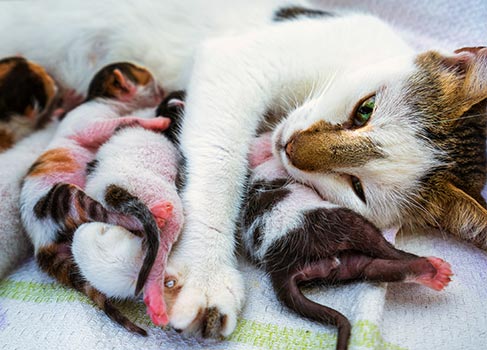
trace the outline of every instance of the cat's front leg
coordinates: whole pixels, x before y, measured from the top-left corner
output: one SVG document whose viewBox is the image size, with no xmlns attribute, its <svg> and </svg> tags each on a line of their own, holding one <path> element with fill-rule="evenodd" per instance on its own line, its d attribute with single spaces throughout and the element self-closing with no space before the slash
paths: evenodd
<svg viewBox="0 0 487 350">
<path fill-rule="evenodd" d="M 246 156 L 249 143 L 265 106 L 264 92 L 260 90 L 259 83 L 244 71 L 235 74 L 213 71 L 214 65 L 203 64 L 196 64 L 194 83 L 190 85 L 181 143 L 187 162 L 187 170 L 188 181 L 185 186 L 183 197 L 185 212 L 185 229 L 171 257 L 171 265 L 178 267 L 178 274 L 183 277 L 182 289 L 170 313 L 170 322 L 175 328 L 207 337 L 227 336 L 233 331 L 236 325 L 238 313 L 243 306 L 244 296 L 244 287 L 242 278 L 237 266 L 235 254 L 234 224 L 239 210 L 239 202 L 246 177 Z"/>
<path fill-rule="evenodd" d="M 239 48 L 238 53 L 230 44 L 233 40 L 220 39 L 217 43 L 207 44 L 197 55 L 189 88 L 181 141 L 181 146 L 187 161 L 187 182 L 184 187 L 183 198 L 186 218 L 184 230 L 171 256 L 170 264 L 178 269 L 182 288 L 170 312 L 170 322 L 174 328 L 209 337 L 227 336 L 235 329 L 238 314 L 244 304 L 244 286 L 241 274 L 238 270 L 235 252 L 235 222 L 238 214 L 247 172 L 247 155 L 250 142 L 261 118 L 281 83 L 277 67 L 273 62 L 275 55 L 262 55 L 266 42 L 257 43 L 257 47 Z"/>
<path fill-rule="evenodd" d="M 227 336 L 234 330 L 244 298 L 243 280 L 237 268 L 235 253 L 235 223 L 240 207 L 247 171 L 247 156 L 250 142 L 255 133 L 259 120 L 268 108 L 275 107 L 274 102 L 308 95 L 309 89 L 318 78 L 317 72 L 327 74 L 335 71 L 334 62 L 327 62 L 321 55 L 328 48 L 322 38 L 323 32 L 291 23 L 287 26 L 271 27 L 239 37 L 223 38 L 204 44 L 196 54 L 187 97 L 185 117 L 182 125 L 181 146 L 187 161 L 187 181 L 183 193 L 185 216 L 185 228 L 171 257 L 171 264 L 183 278 L 181 290 L 170 313 L 170 323 L 177 329 L 210 337 Z M 311 54 L 295 54 L 310 50 Z"/>
</svg>

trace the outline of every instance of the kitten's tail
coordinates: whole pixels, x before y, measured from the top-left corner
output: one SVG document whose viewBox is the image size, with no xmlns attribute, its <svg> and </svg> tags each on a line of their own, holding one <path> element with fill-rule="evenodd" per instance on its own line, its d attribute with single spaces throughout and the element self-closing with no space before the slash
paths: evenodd
<svg viewBox="0 0 487 350">
<path fill-rule="evenodd" d="M 312 320 L 335 326 L 338 328 L 338 336 L 336 350 L 344 350 L 348 349 L 348 344 L 351 333 L 351 326 L 347 318 L 339 312 L 333 309 L 309 300 L 301 291 L 298 285 L 301 282 L 307 281 L 306 277 L 303 272 L 304 268 L 296 270 L 291 273 L 286 270 L 275 271 L 271 273 L 271 279 L 279 300 L 290 309 L 302 316 Z M 313 279 L 318 278 L 315 273 Z M 319 265 L 315 267 L 319 270 Z M 310 267 L 306 268 L 309 272 Z"/>
<path fill-rule="evenodd" d="M 74 263 L 70 245 L 67 243 L 60 244 L 54 243 L 47 246 L 41 247 L 36 254 L 36 258 L 40 267 L 50 275 L 65 285 L 74 288 L 87 296 L 113 320 L 129 331 L 143 336 L 147 336 L 147 332 L 143 329 L 136 325 L 126 317 L 120 313 L 108 299 L 106 295 L 102 293 L 89 284 L 81 275 L 79 271 L 78 266 Z"/>
<path fill-rule="evenodd" d="M 160 232 L 154 217 L 148 207 L 136 197 L 132 195 L 126 190 L 116 185 L 109 185 L 105 193 L 105 200 L 108 205 L 114 209 L 126 215 L 131 215 L 139 220 L 143 227 L 144 240 L 143 241 L 143 248 L 146 253 L 136 282 L 135 295 L 139 294 L 143 288 L 148 277 L 151 269 L 155 261 L 159 247 Z"/>
</svg>

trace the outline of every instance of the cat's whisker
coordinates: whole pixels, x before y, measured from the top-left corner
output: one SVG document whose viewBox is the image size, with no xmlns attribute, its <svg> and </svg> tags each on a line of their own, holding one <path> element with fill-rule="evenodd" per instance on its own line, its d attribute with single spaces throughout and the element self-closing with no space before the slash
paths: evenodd
<svg viewBox="0 0 487 350">
<path fill-rule="evenodd" d="M 324 81 L 326 81 L 326 85 L 323 85 L 321 91 L 316 97 L 316 99 L 320 99 L 326 94 L 333 84 L 338 74 L 338 70 L 333 71 L 335 72 L 331 72 L 330 76 Z"/>
<path fill-rule="evenodd" d="M 483 117 L 487 116 L 487 112 L 485 113 L 481 113 L 472 115 L 464 116 L 457 118 L 447 119 L 436 121 L 429 122 L 433 125 L 435 124 L 446 123 L 454 121 L 464 120 L 469 119 Z"/>
<path fill-rule="evenodd" d="M 407 203 L 415 208 L 426 217 L 430 221 L 435 223 L 435 226 L 439 227 L 441 226 L 437 219 L 436 219 L 434 215 L 431 214 L 429 210 L 422 205 L 419 201 L 420 199 L 416 193 L 411 193 L 413 194 L 408 194 L 406 195 L 407 201 Z"/>
</svg>

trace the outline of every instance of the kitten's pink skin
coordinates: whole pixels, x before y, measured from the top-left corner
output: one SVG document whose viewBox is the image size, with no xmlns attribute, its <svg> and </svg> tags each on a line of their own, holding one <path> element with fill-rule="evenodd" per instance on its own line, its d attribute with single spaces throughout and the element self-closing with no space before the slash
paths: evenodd
<svg viewBox="0 0 487 350">
<path fill-rule="evenodd" d="M 178 222 L 178 218 L 174 216 L 174 206 L 171 202 L 162 200 L 149 207 L 161 231 L 160 246 L 156 259 L 147 280 L 144 292 L 144 301 L 147 307 L 147 311 L 153 323 L 158 326 L 164 326 L 168 324 L 169 320 L 164 299 L 164 273 L 168 255 L 173 242 L 175 241 L 179 233 L 182 223 Z"/>
<path fill-rule="evenodd" d="M 84 96 L 80 95 L 74 89 L 69 89 L 64 92 L 62 96 L 62 101 L 61 105 L 52 112 L 52 119 L 58 119 L 64 116 L 72 110 L 80 105 L 84 100 Z"/>
<path fill-rule="evenodd" d="M 169 118 L 144 119 L 136 117 L 125 117 L 116 119 L 97 121 L 85 130 L 71 137 L 73 143 L 68 143 L 70 157 L 77 163 L 76 169 L 71 172 L 54 172 L 44 175 L 40 183 L 48 187 L 60 182 L 74 184 L 84 189 L 86 180 L 86 167 L 89 162 L 93 160 L 95 151 L 97 147 L 107 141 L 113 134 L 116 128 L 125 125 L 130 125 L 134 123 L 150 130 L 163 131 L 169 126 L 170 122 Z"/>
<path fill-rule="evenodd" d="M 72 110 L 78 106 L 83 102 L 85 98 L 83 95 L 79 94 L 74 90 L 72 89 L 68 89 L 64 94 L 62 98 L 62 103 L 61 108 L 65 111 L 63 112 L 67 113 Z"/>
<path fill-rule="evenodd" d="M 156 283 L 150 283 L 146 288 L 144 294 L 144 301 L 147 307 L 147 312 L 151 319 L 153 323 L 157 326 L 163 326 L 167 325 L 169 321 L 163 296 L 163 290 L 164 286 L 162 286 Z"/>
<path fill-rule="evenodd" d="M 450 264 L 439 258 L 435 257 L 427 257 L 428 262 L 436 269 L 436 273 L 433 275 L 428 272 L 413 279 L 409 280 L 409 282 L 413 282 L 421 284 L 437 291 L 441 291 L 448 285 L 451 280 L 452 273 Z"/>
<path fill-rule="evenodd" d="M 147 312 L 155 325 L 161 326 L 168 324 L 168 318 L 164 296 L 164 278 L 169 252 L 173 244 L 176 240 L 181 230 L 184 218 L 182 203 L 175 184 L 179 158 L 177 148 L 167 139 L 162 136 L 160 142 L 154 142 L 142 143 L 137 161 L 137 165 L 151 173 L 151 181 L 147 182 L 146 177 L 140 179 L 136 176 L 127 179 L 134 194 L 149 207 L 160 230 L 159 248 L 154 262 L 144 287 L 144 301 L 147 307 Z M 148 132 L 140 132 L 141 139 Z M 134 130 L 126 132 L 133 136 Z M 157 118 L 156 122 L 167 118 Z M 123 130 L 119 136 L 124 137 Z"/>
<path fill-rule="evenodd" d="M 160 230 L 162 230 L 166 224 L 167 220 L 172 216 L 173 212 L 173 207 L 172 203 L 166 201 L 162 201 L 158 203 L 157 203 L 150 208 L 151 211 L 158 225 Z"/>
<path fill-rule="evenodd" d="M 253 169 L 259 165 L 269 160 L 273 157 L 272 150 L 272 144 L 271 133 L 266 133 L 257 138 L 251 143 L 249 153 L 248 159 L 250 168 Z"/>
<path fill-rule="evenodd" d="M 143 128 L 155 131 L 163 131 L 169 127 L 171 120 L 168 118 L 161 118 L 145 119 L 137 117 L 124 117 L 120 118 L 97 121 L 85 129 L 73 136 L 71 138 L 82 146 L 88 148 L 98 148 L 112 136 L 116 129 L 123 126 L 138 125 L 143 127 Z"/>
</svg>

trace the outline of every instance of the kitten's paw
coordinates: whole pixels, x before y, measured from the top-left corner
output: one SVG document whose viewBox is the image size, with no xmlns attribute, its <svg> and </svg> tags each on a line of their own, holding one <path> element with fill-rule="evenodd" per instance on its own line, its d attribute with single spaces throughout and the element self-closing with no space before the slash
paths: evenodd
<svg viewBox="0 0 487 350">
<path fill-rule="evenodd" d="M 144 294 L 144 301 L 147 307 L 147 312 L 151 319 L 153 323 L 157 326 L 163 326 L 167 325 L 169 321 L 163 296 L 162 286 L 155 285 L 148 287 Z"/>
<path fill-rule="evenodd" d="M 242 307 L 244 299 L 244 286 L 241 274 L 236 268 L 225 266 L 213 266 L 212 268 L 204 269 L 199 268 L 195 271 L 191 271 L 187 274 L 180 292 L 170 312 L 170 323 L 175 329 L 180 330 L 187 334 L 193 334 L 209 338 L 225 337 L 231 334 L 237 325 L 237 317 Z"/>
<path fill-rule="evenodd" d="M 138 121 L 139 125 L 146 129 L 156 131 L 163 131 L 167 129 L 170 125 L 171 121 L 169 118 L 163 117 L 157 117 L 159 118 L 145 119 L 141 119 Z"/>
<path fill-rule="evenodd" d="M 159 228 L 162 229 L 165 225 L 167 221 L 173 214 L 173 205 L 171 202 L 167 201 L 160 201 L 151 207 L 150 210 L 152 213 L 157 223 Z"/>
<path fill-rule="evenodd" d="M 450 264 L 439 258 L 433 257 L 427 257 L 426 260 L 436 269 L 436 273 L 432 274 L 429 272 L 419 276 L 415 280 L 415 282 L 424 285 L 437 291 L 440 291 L 448 285 L 451 280 L 452 273 Z"/>
<path fill-rule="evenodd" d="M 134 235 L 122 227 L 96 222 L 81 225 L 75 232 L 73 237 L 72 250 L 73 258 L 78 266 L 83 277 L 87 280 L 96 288 L 110 297 L 118 297 L 123 298 L 132 297 L 134 293 L 136 278 L 140 270 L 143 258 L 142 247 L 142 239 Z"/>
</svg>

